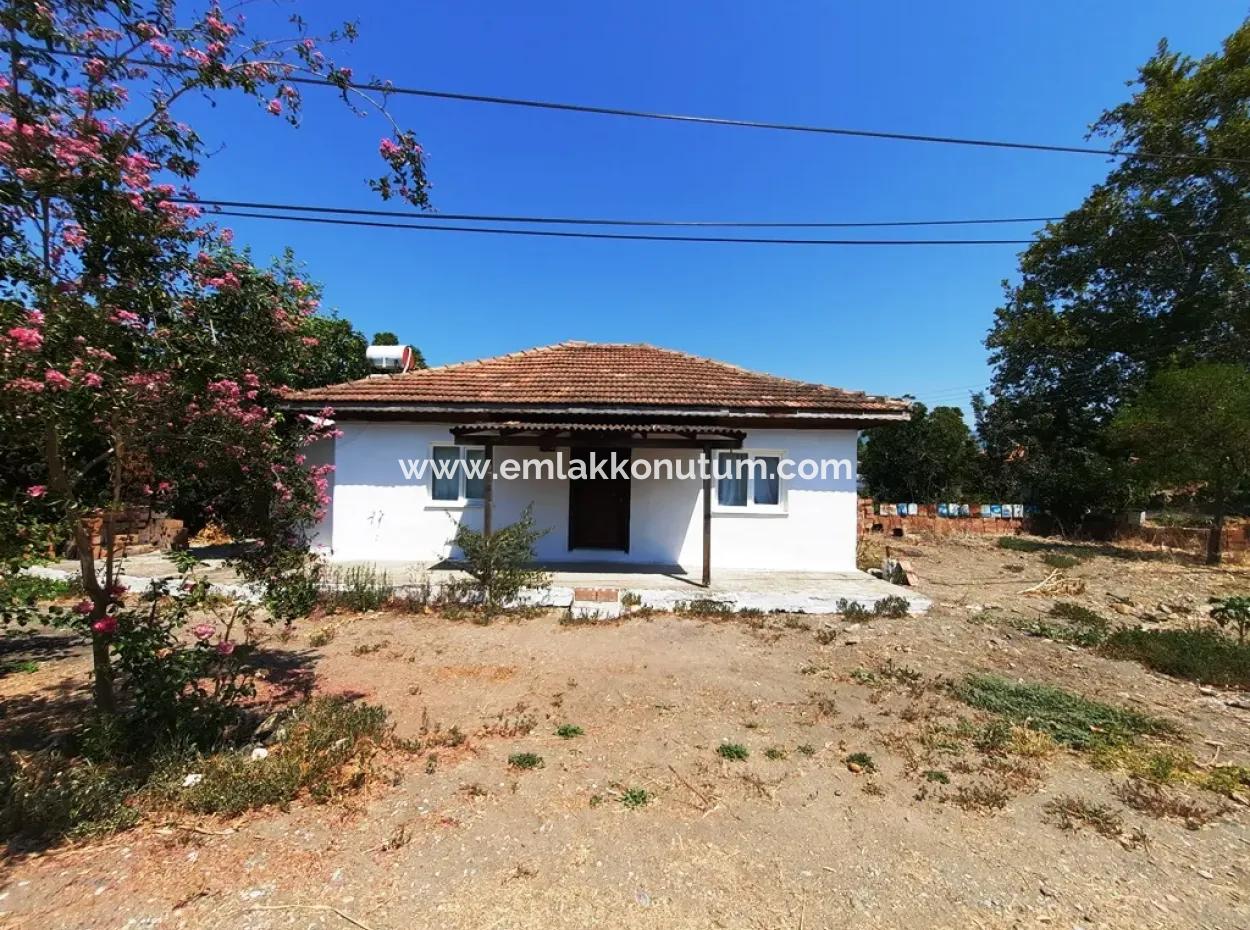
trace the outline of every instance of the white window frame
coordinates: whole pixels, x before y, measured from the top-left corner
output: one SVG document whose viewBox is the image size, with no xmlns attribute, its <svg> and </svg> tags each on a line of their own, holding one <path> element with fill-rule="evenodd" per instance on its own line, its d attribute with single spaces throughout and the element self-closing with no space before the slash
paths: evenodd
<svg viewBox="0 0 1250 930">
<path fill-rule="evenodd" d="M 751 459 L 758 457 L 776 457 L 779 461 L 787 456 L 784 450 L 747 448 L 720 450 L 715 453 L 714 466 L 711 482 L 711 492 L 713 496 L 712 511 L 716 514 L 739 515 L 784 515 L 788 513 L 788 494 L 787 481 L 778 474 L 778 504 L 757 504 L 754 499 L 756 477 L 754 468 L 748 467 L 747 474 L 746 502 L 743 506 L 721 505 L 719 498 L 719 481 L 717 477 L 720 470 L 720 460 L 722 455 L 744 455 Z"/>
<path fill-rule="evenodd" d="M 479 450 L 485 454 L 487 446 L 461 445 L 452 442 L 434 442 L 430 444 L 429 464 L 427 482 L 428 509 L 457 509 L 483 507 L 484 498 L 467 498 L 465 493 L 468 476 L 463 466 L 469 450 Z M 456 499 L 441 500 L 434 497 L 434 489 L 435 475 L 434 471 L 435 449 L 450 448 L 458 450 L 458 461 L 460 462 L 458 495 Z"/>
</svg>

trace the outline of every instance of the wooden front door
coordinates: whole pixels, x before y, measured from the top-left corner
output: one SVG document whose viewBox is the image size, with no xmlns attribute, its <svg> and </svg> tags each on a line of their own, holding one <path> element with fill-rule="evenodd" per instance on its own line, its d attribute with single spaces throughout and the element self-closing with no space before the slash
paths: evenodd
<svg viewBox="0 0 1250 930">
<path fill-rule="evenodd" d="M 569 505 L 569 549 L 592 549 L 629 551 L 630 481 L 628 474 L 630 451 L 626 448 L 594 448 L 595 461 L 607 463 L 603 470 L 609 473 L 607 477 L 570 478 Z M 570 461 L 581 461 L 590 475 L 592 449 L 572 449 Z M 624 460 L 625 477 L 611 477 L 613 453 L 618 462 Z"/>
</svg>

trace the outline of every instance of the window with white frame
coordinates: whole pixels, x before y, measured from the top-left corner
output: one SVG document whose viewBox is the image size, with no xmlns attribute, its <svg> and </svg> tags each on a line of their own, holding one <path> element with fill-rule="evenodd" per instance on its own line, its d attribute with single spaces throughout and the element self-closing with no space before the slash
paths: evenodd
<svg viewBox="0 0 1250 930">
<path fill-rule="evenodd" d="M 436 504 L 450 506 L 478 503 L 484 498 L 485 485 L 484 463 L 487 451 L 481 447 L 460 446 L 452 444 L 438 444 L 431 447 L 430 466 L 430 497 Z"/>
<path fill-rule="evenodd" d="M 785 494 L 777 468 L 783 453 L 774 451 L 741 450 L 717 454 L 715 465 L 715 509 L 725 512 L 785 512 Z"/>
</svg>

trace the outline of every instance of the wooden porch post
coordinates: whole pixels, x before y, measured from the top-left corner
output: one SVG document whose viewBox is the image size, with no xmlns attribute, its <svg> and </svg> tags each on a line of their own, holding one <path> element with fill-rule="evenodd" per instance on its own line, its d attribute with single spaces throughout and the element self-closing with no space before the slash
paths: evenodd
<svg viewBox="0 0 1250 930">
<path fill-rule="evenodd" d="M 489 538 L 492 532 L 493 514 L 493 444 L 486 440 L 484 456 L 486 464 L 486 469 L 484 477 L 483 502 L 483 535 Z"/>
<path fill-rule="evenodd" d="M 712 459 L 710 447 L 705 445 L 702 452 L 705 462 L 703 473 L 702 501 L 703 519 L 702 554 L 703 552 L 702 584 L 705 588 L 710 587 L 711 575 L 711 470 Z"/>
</svg>

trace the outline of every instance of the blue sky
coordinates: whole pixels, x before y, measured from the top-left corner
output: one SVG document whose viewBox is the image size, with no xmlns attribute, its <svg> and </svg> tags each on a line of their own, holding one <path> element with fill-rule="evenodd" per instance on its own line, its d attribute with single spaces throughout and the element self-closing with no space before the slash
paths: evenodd
<svg viewBox="0 0 1250 930">
<path fill-rule="evenodd" d="M 1233 3 L 1113 2 L 910 4 L 691 2 L 471 2 L 355 4 L 362 38 L 336 56 L 360 77 L 378 75 L 402 85 L 653 110 L 927 133 L 1080 144 L 1088 124 L 1127 93 L 1125 83 L 1162 37 L 1195 56 L 1214 50 L 1246 13 Z M 339 228 L 234 218 L 237 240 L 265 259 L 289 244 L 326 289 L 326 301 L 366 333 L 391 328 L 437 364 L 571 339 L 652 342 L 783 375 L 887 394 L 911 393 L 930 403 L 960 403 L 989 377 L 983 341 L 1005 280 L 1015 276 L 1017 247 L 850 248 L 601 242 Z M 391 108 L 400 123 L 416 130 L 428 153 L 435 208 L 449 212 L 681 219 L 860 220 L 1056 215 L 1074 207 L 1108 168 L 1101 157 L 987 150 L 664 123 L 396 97 Z M 325 91 L 308 90 L 304 125 L 296 131 L 240 100 L 185 111 L 215 151 L 197 186 L 202 197 L 369 207 L 381 205 L 362 180 L 377 173 L 382 120 L 353 117 Z M 902 236 L 1025 237 L 1029 227 L 897 231 Z M 263 34 L 279 35 L 290 6 L 254 5 L 248 14 Z M 334 24 L 342 4 L 303 2 L 298 9 L 313 24 Z M 893 231 L 852 231 L 847 236 L 885 237 Z"/>
</svg>

